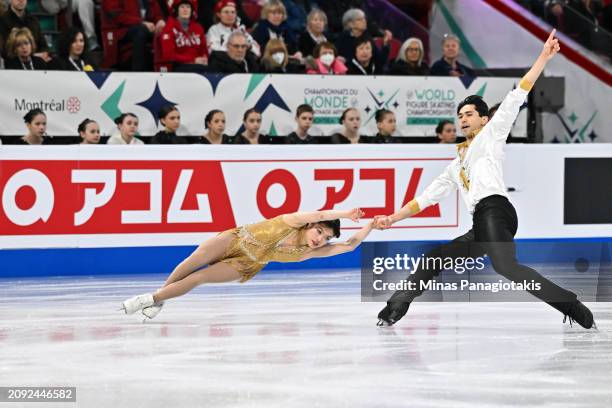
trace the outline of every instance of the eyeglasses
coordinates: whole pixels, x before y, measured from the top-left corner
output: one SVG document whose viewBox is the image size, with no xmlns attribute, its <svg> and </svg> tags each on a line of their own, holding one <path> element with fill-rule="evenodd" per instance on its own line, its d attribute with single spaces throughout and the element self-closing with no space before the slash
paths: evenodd
<svg viewBox="0 0 612 408">
<path fill-rule="evenodd" d="M 230 44 L 228 45 L 234 48 L 241 49 L 245 49 L 249 46 L 246 44 Z"/>
<path fill-rule="evenodd" d="M 418 52 L 420 51 L 420 48 L 416 47 L 417 48 L 413 47 L 409 47 L 405 50 L 409 51 L 413 51 Z"/>
<path fill-rule="evenodd" d="M 19 46 L 29 45 L 31 44 L 30 41 L 17 41 L 19 42 L 15 42 L 15 47 L 21 47 Z"/>
</svg>

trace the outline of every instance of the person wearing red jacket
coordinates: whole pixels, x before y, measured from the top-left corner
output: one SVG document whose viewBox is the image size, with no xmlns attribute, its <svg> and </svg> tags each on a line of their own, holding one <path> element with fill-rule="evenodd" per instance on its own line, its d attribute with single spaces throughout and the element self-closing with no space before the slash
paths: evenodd
<svg viewBox="0 0 612 408">
<path fill-rule="evenodd" d="M 168 18 L 167 23 L 161 34 L 161 42 L 162 60 L 173 63 L 173 70 L 180 72 L 203 72 L 208 62 L 208 53 L 205 32 L 202 26 L 195 20 L 193 3 L 189 0 L 178 0 L 174 2 L 172 15 Z"/>
<path fill-rule="evenodd" d="M 132 60 L 132 71 L 143 71 L 150 70 L 152 66 L 152 62 L 150 48 L 146 45 L 151 42 L 154 34 L 160 33 L 165 26 L 164 16 L 159 3 L 155 0 L 102 0 L 102 11 L 104 15 L 102 19 L 102 30 L 113 30 L 120 44 L 131 43 L 133 47 Z"/>
</svg>

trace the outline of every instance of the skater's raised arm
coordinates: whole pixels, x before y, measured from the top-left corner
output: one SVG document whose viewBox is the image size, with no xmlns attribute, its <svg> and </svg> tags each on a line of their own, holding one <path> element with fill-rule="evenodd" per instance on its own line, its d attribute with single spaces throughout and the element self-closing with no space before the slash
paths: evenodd
<svg viewBox="0 0 612 408">
<path fill-rule="evenodd" d="M 364 214 L 362 210 L 358 208 L 355 208 L 351 210 L 327 210 L 311 212 L 298 212 L 284 215 L 283 220 L 290 226 L 298 228 L 304 225 L 308 224 L 337 219 L 350 219 L 356 223 Z"/>
<path fill-rule="evenodd" d="M 303 260 L 313 258 L 317 258 L 328 257 L 352 251 L 357 248 L 366 237 L 367 237 L 374 227 L 376 221 L 372 220 L 365 226 L 352 236 L 348 240 L 344 242 L 331 243 L 305 254 Z"/>
<path fill-rule="evenodd" d="M 543 71 L 546 65 L 560 50 L 558 39 L 554 38 L 556 31 L 554 28 L 545 43 L 541 52 L 533 65 L 521 80 L 518 87 L 510 92 L 503 101 L 488 125 L 494 129 L 493 135 L 495 139 L 505 141 L 509 133 L 530 90 Z"/>
</svg>

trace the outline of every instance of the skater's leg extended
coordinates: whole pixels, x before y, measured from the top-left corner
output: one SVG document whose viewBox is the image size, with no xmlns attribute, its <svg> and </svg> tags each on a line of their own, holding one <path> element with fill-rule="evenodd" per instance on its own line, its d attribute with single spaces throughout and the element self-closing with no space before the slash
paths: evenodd
<svg viewBox="0 0 612 408">
<path fill-rule="evenodd" d="M 514 235 L 517 229 L 517 221 L 515 209 L 507 200 L 502 200 L 497 205 L 485 208 L 475 213 L 475 231 L 477 239 L 482 242 L 483 247 L 489 257 L 496 272 L 510 280 L 519 283 L 534 281 L 538 286 L 540 290 L 528 290 L 531 294 L 544 301 L 565 315 L 576 321 L 584 327 L 589 328 L 593 326 L 593 315 L 577 298 L 576 294 L 561 287 L 543 276 L 535 270 L 527 266 L 519 264 L 516 258 L 516 247 L 514 241 Z"/>
<path fill-rule="evenodd" d="M 416 290 L 398 290 L 389 299 L 386 306 L 381 311 L 378 316 L 379 320 L 379 325 L 392 325 L 403 317 L 408 310 L 410 303 L 424 292 L 423 286 L 442 271 L 441 262 L 430 262 L 427 264 L 422 263 L 415 273 L 410 275 L 407 280 L 415 283 Z M 479 245 L 474 242 L 474 234 L 471 229 L 470 231 L 448 243 L 435 248 L 424 255 L 424 260 L 429 259 L 438 259 L 443 260 L 447 258 L 474 257 L 482 256 L 482 251 Z"/>
<path fill-rule="evenodd" d="M 197 286 L 206 283 L 220 283 L 234 281 L 241 278 L 240 273 L 234 267 L 222 262 L 220 262 L 204 268 L 192 273 L 180 280 L 169 284 L 158 290 L 154 295 L 154 303 L 163 302 L 164 300 L 180 296 L 188 292 Z"/>
<path fill-rule="evenodd" d="M 189 256 L 175 267 L 173 271 L 164 283 L 164 287 L 174 282 L 179 281 L 195 271 L 206 265 L 213 263 L 220 259 L 226 252 L 234 237 L 233 232 L 227 231 L 207 240 L 203 243 Z"/>
</svg>

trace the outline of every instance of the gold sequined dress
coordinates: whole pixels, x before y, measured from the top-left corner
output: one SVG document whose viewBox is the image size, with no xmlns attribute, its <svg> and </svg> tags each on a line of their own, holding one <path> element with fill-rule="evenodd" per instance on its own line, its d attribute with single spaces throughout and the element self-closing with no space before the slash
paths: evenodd
<svg viewBox="0 0 612 408">
<path fill-rule="evenodd" d="M 307 245 L 293 246 L 287 246 L 283 245 L 287 239 L 295 234 L 299 235 L 303 233 L 303 229 L 290 226 L 283 220 L 282 215 L 264 221 L 235 228 L 230 231 L 235 235 L 229 247 L 219 262 L 227 263 L 236 269 L 242 276 L 240 282 L 242 283 L 250 279 L 266 265 L 270 262 L 297 262 L 301 260 L 304 253 L 310 249 Z"/>
</svg>

